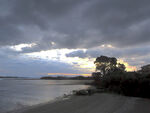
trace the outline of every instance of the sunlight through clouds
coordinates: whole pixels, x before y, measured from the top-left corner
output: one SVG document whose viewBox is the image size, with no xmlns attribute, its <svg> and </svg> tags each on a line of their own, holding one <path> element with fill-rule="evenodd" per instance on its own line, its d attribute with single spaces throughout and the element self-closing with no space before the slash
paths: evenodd
<svg viewBox="0 0 150 113">
<path fill-rule="evenodd" d="M 109 44 L 102 44 L 102 45 L 98 47 L 100 48 L 115 48 L 113 45 Z"/>
<path fill-rule="evenodd" d="M 95 71 L 95 63 L 94 65 L 95 58 L 88 58 L 90 57 L 81 58 L 77 56 L 78 57 L 66 57 L 66 54 L 79 50 L 87 51 L 85 50 L 87 49 L 69 49 L 63 48 L 65 49 L 56 49 L 45 51 L 31 53 L 27 53 L 24 55 L 27 55 L 29 57 L 35 59 L 33 58 L 38 58 L 43 59 L 48 61 L 49 60 L 57 61 L 70 64 L 71 65 L 78 70 L 82 71 L 86 73 L 90 73 Z M 120 60 L 119 58 L 118 63 L 122 63 L 126 66 L 126 70 L 129 71 L 135 71 L 138 69 L 134 66 L 132 66 L 128 64 L 128 63 L 121 59 Z M 112 48 L 114 46 L 110 45 L 106 45 L 106 47 L 108 47 Z"/>
<path fill-rule="evenodd" d="M 93 58 L 89 58 L 91 59 L 87 58 L 71 57 L 66 57 L 66 54 L 77 50 L 82 50 L 80 49 L 55 49 L 53 50 L 43 51 L 39 52 L 29 53 L 24 54 L 31 58 L 39 58 L 47 60 L 52 60 L 57 61 L 55 60 L 62 62 L 70 64 L 74 67 L 87 73 L 90 73 L 94 71 L 95 69 L 95 67 L 94 63 L 93 63 L 95 59 Z M 81 49 L 84 51 L 86 51 L 86 49 Z"/>
<path fill-rule="evenodd" d="M 17 51 L 22 51 L 23 48 L 31 48 L 37 44 L 33 43 L 30 43 L 32 44 L 22 44 L 11 46 L 10 45 L 10 49 Z"/>
<path fill-rule="evenodd" d="M 125 60 L 120 59 L 119 58 L 118 63 L 124 64 L 126 67 L 126 71 L 137 71 L 137 67 L 136 66 L 132 66 L 128 64 L 128 62 L 123 61 Z"/>
</svg>

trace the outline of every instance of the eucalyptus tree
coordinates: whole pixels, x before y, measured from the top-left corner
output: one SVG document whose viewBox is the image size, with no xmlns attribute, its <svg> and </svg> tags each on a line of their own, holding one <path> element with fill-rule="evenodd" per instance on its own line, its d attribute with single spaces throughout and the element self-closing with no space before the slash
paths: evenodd
<svg viewBox="0 0 150 113">
<path fill-rule="evenodd" d="M 114 57 L 100 56 L 101 57 L 97 57 L 95 62 L 94 63 L 96 66 L 96 72 L 100 72 L 104 77 L 107 73 L 115 72 L 113 71 L 119 71 L 117 70 L 121 71 L 125 71 L 125 67 L 126 68 L 124 64 L 117 63 L 117 59 Z"/>
</svg>

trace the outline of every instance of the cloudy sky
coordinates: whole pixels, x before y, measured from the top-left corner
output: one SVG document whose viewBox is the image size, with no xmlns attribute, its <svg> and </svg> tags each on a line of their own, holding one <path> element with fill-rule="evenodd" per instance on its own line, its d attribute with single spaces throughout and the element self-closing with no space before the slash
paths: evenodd
<svg viewBox="0 0 150 113">
<path fill-rule="evenodd" d="M 72 74 L 90 74 L 95 68 L 93 62 L 95 58 L 101 55 L 113 56 L 119 59 L 120 62 L 125 63 L 128 71 L 135 70 L 141 66 L 150 63 L 150 13 L 150 1 L 148 0 L 0 0 L 0 76 L 28 76 L 37 77 L 46 75 L 50 75 L 53 73 L 62 73 L 67 75 Z"/>
</svg>

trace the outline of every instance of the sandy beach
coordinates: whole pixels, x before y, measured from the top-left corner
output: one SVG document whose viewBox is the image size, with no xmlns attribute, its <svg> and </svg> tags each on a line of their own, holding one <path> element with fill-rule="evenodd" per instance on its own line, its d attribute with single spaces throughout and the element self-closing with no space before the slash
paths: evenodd
<svg viewBox="0 0 150 113">
<path fill-rule="evenodd" d="M 52 103 L 49 103 L 36 106 L 33 106 L 26 109 L 13 112 L 14 113 L 150 113 L 150 100 L 148 99 L 139 98 L 133 97 L 127 97 L 114 94 L 110 94 L 103 93 L 99 94 L 95 94 L 91 96 L 72 96 L 68 99 L 64 99 L 58 100 Z"/>
</svg>

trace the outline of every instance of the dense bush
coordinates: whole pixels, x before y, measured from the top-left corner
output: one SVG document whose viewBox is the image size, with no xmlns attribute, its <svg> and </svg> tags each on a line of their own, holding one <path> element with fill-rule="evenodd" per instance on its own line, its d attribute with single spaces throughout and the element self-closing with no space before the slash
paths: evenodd
<svg viewBox="0 0 150 113">
<path fill-rule="evenodd" d="M 104 88 L 105 90 L 105 91 L 118 93 L 121 94 L 128 96 L 135 96 L 142 97 L 146 97 L 150 98 L 150 75 L 143 75 L 136 72 L 113 72 L 111 73 L 110 73 L 102 77 L 100 74 L 101 73 L 93 73 L 94 83 L 97 88 Z"/>
</svg>

